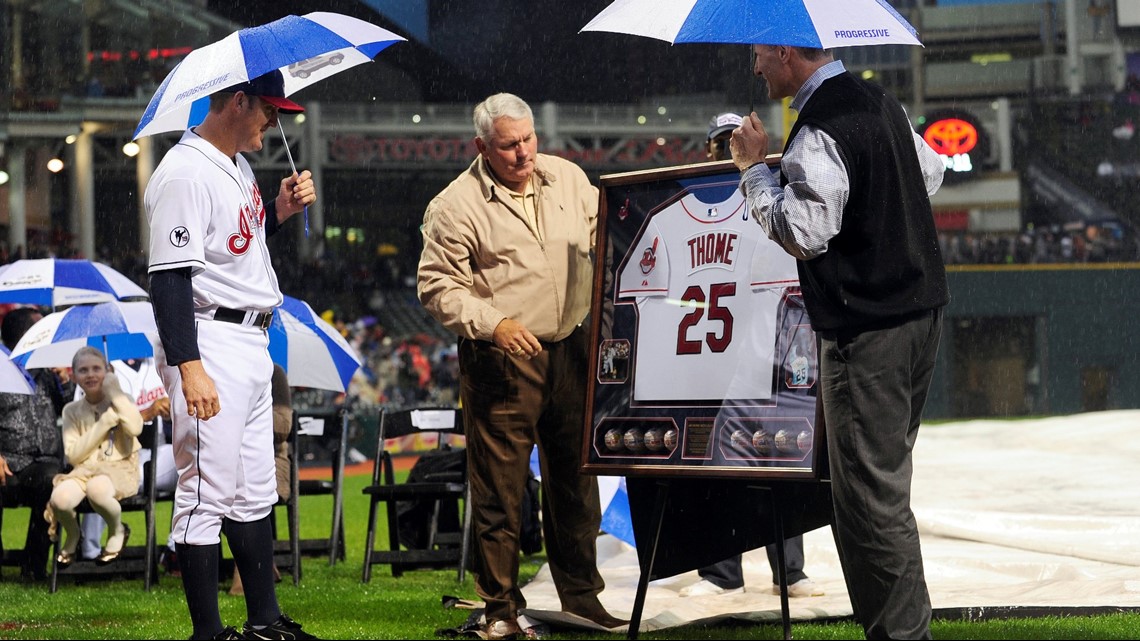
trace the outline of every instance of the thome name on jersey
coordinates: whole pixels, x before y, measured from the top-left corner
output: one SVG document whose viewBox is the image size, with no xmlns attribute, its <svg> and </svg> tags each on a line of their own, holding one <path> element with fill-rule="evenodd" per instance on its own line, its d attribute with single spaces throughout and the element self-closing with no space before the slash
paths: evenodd
<svg viewBox="0 0 1140 641">
<path fill-rule="evenodd" d="M 769 399 L 772 395 L 772 372 L 777 307 L 784 287 L 798 284 L 795 260 L 764 236 L 762 228 L 750 218 L 743 196 L 737 189 L 721 201 L 730 188 L 723 184 L 712 184 L 686 189 L 650 213 L 618 269 L 618 287 L 615 293 L 615 304 L 636 304 L 637 325 L 633 377 L 633 399 L 638 402 L 681 401 L 718 403 L 728 399 Z"/>
</svg>

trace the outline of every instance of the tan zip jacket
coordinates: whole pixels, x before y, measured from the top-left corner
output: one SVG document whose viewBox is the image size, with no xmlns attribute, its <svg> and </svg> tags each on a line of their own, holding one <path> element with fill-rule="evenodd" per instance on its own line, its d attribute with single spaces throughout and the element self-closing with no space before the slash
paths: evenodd
<svg viewBox="0 0 1140 641">
<path fill-rule="evenodd" d="M 541 233 L 536 234 L 521 206 L 493 178 L 482 155 L 428 204 L 421 229 L 424 244 L 418 270 L 417 292 L 420 301 L 433 317 L 461 337 L 490 341 L 496 326 L 506 317 L 518 321 L 540 340 L 557 341 L 567 337 L 589 312 L 593 277 L 592 249 L 594 245 L 598 206 L 598 190 L 577 165 L 558 157 L 538 153 L 533 185 L 536 191 L 537 224 Z"/>
</svg>

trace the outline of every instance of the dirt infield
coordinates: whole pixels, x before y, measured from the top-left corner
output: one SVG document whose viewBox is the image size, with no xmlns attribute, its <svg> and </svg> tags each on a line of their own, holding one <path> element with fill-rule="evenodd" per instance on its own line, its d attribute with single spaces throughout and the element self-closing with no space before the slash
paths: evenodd
<svg viewBox="0 0 1140 641">
<path fill-rule="evenodd" d="M 332 477 L 332 469 L 328 467 L 313 466 L 300 468 L 300 480 L 309 480 L 327 479 Z M 358 463 L 353 463 L 345 465 L 345 476 L 371 475 L 373 467 L 373 461 L 369 460 Z M 400 456 L 394 458 L 396 471 L 409 470 L 414 464 L 418 456 Z"/>
</svg>

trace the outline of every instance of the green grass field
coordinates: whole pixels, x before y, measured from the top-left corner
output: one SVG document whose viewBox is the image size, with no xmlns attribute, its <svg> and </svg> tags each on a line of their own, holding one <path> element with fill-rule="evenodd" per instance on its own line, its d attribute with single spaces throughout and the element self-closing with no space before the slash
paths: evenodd
<svg viewBox="0 0 1140 641">
<path fill-rule="evenodd" d="M 282 609 L 319 637 L 329 639 L 446 639 L 437 630 L 460 626 L 472 611 L 444 608 L 441 600 L 446 594 L 477 601 L 470 576 L 460 585 L 454 571 L 414 571 L 394 579 L 387 566 L 374 566 L 371 583 L 362 584 L 361 574 L 368 505 L 360 490 L 368 480 L 366 475 L 346 478 L 345 509 L 347 560 L 330 568 L 326 558 L 304 558 L 302 585 L 294 586 L 288 576 L 277 587 Z M 46 583 L 22 583 L 15 568 L 8 567 L 0 581 L 0 639 L 176 639 L 190 636 L 190 624 L 179 580 L 160 573 L 160 583 L 149 593 L 143 591 L 141 578 L 127 577 L 83 582 L 62 581 L 58 593 L 50 594 Z M 935 638 L 952 639 L 1134 639 L 1140 637 L 1140 614 L 1114 614 L 1090 617 L 1042 617 L 974 622 L 936 621 L 932 627 Z M 638 635 L 646 639 L 783 639 L 782 625 L 741 625 L 687 626 Z M 794 623 L 791 631 L 795 639 L 861 639 L 863 631 L 851 621 Z M 301 498 L 303 539 L 327 536 L 332 504 L 327 495 Z M 9 547 L 22 546 L 28 509 L 6 511 L 2 538 Z M 224 623 L 240 627 L 245 618 L 243 598 L 226 595 L 228 581 L 220 586 L 219 597 Z M 522 560 L 523 581 L 533 577 L 546 559 L 539 554 Z M 551 635 L 550 639 L 623 638 L 627 635 L 601 635 L 562 631 Z M 158 516 L 160 542 L 165 540 L 169 524 L 168 503 Z M 141 513 L 128 514 L 126 520 L 140 536 L 144 529 Z"/>
</svg>

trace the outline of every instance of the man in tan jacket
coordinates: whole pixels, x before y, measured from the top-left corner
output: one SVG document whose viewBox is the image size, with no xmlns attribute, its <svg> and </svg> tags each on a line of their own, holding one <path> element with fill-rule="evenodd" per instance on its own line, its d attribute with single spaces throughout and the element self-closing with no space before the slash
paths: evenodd
<svg viewBox="0 0 1140 641">
<path fill-rule="evenodd" d="M 597 598 L 605 586 L 596 566 L 596 540 L 601 514 L 596 478 L 579 473 L 587 374 L 587 332 L 582 325 L 590 306 L 598 192 L 581 169 L 562 158 L 538 154 L 532 111 L 524 101 L 512 94 L 496 94 L 473 109 L 478 158 L 428 205 L 422 228 L 424 246 L 418 270 L 418 297 L 428 312 L 459 337 L 460 387 L 467 439 L 468 475 L 472 493 L 475 588 L 486 603 L 486 638 L 512 638 L 521 632 L 515 618 L 526 603 L 518 584 L 521 507 L 531 450 L 537 443 L 542 474 L 543 531 L 549 563 L 563 609 L 611 630 L 627 623 L 610 615 Z"/>
</svg>

